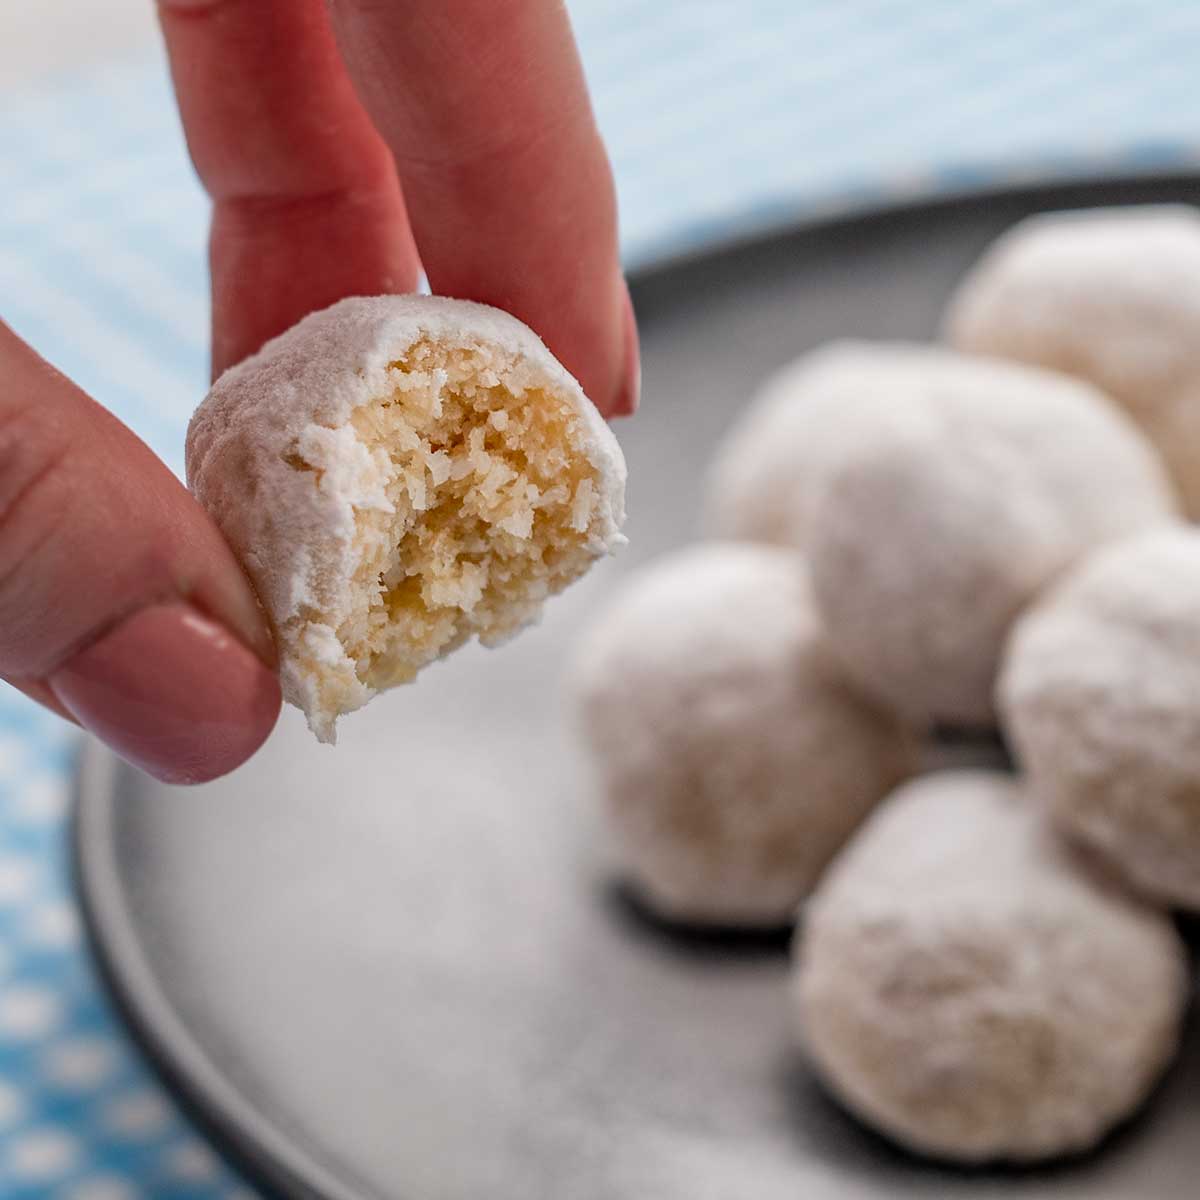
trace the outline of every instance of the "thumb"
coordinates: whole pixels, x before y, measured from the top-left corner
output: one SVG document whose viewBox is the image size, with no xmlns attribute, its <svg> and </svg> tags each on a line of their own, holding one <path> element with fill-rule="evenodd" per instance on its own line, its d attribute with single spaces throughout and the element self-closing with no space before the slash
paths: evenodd
<svg viewBox="0 0 1200 1200">
<path fill-rule="evenodd" d="M 250 756 L 267 737 L 278 715 L 280 700 L 271 636 L 248 582 L 215 525 L 180 483 L 138 438 L 44 361 L 0 322 L 0 676 L 90 730 L 132 763 L 168 782 L 199 782 L 226 773 Z"/>
</svg>

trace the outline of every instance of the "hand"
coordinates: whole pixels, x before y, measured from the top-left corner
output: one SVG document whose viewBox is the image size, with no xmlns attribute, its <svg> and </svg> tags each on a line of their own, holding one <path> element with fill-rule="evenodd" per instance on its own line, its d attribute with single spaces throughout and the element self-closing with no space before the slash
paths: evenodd
<svg viewBox="0 0 1200 1200">
<path fill-rule="evenodd" d="M 414 290 L 422 266 L 435 292 L 493 303 L 519 316 L 538 332 L 608 416 L 635 409 L 639 374 L 636 330 L 617 258 L 615 208 L 610 171 L 592 116 L 566 13 L 554 0 L 329 0 L 227 0 L 160 0 L 160 13 L 190 151 L 214 203 L 211 243 L 214 374 L 237 361 L 308 312 L 348 295 Z M 97 734 L 123 756 L 165 781 L 198 782 L 223 774 L 251 756 L 272 729 L 280 706 L 273 643 L 250 586 L 210 518 L 143 443 L 0 325 L 0 675 L 32 697 Z"/>
</svg>

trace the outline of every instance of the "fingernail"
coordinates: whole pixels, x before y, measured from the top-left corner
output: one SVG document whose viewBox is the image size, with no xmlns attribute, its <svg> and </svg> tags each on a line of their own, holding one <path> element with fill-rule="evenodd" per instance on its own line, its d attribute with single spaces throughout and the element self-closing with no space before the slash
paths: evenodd
<svg viewBox="0 0 1200 1200">
<path fill-rule="evenodd" d="M 61 704 L 84 726 L 130 762 L 166 783 L 197 783 L 216 778 L 242 763 L 265 741 L 277 718 L 280 702 L 279 682 L 260 659 L 225 628 L 183 604 L 162 604 L 141 609 L 60 667 L 47 682 Z"/>
<path fill-rule="evenodd" d="M 232 572 L 218 572 L 197 582 L 184 579 L 175 580 L 179 591 L 200 614 L 212 620 L 217 626 L 226 628 L 250 648 L 265 665 L 273 671 L 278 665 L 277 650 L 264 614 L 250 585 L 243 577 Z"/>
<path fill-rule="evenodd" d="M 636 412 L 640 401 L 641 385 L 642 380 L 639 339 L 635 314 L 627 286 L 623 282 L 624 300 L 623 329 L 623 350 L 624 358 L 621 390 L 612 409 L 613 416 L 630 416 Z"/>
</svg>

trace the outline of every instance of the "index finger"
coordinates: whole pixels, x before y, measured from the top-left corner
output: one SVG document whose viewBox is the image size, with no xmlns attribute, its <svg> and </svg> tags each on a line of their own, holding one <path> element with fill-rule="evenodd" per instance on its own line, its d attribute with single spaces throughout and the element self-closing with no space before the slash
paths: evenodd
<svg viewBox="0 0 1200 1200">
<path fill-rule="evenodd" d="M 422 262 L 434 292 L 490 303 L 514 313 L 537 331 L 605 414 L 633 412 L 638 382 L 637 339 L 629 300 L 619 265 L 615 192 L 607 156 L 595 123 L 583 73 L 565 7 L 549 0 L 410 0 L 400 5 L 368 0 L 329 0 L 335 33 L 361 98 L 395 157 Z"/>
</svg>

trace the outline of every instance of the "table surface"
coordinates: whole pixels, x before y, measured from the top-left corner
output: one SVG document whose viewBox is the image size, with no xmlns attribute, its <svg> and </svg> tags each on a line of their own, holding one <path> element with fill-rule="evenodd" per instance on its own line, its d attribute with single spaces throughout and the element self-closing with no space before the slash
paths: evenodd
<svg viewBox="0 0 1200 1200">
<path fill-rule="evenodd" d="M 1191 0 L 1091 0 L 1085 5 L 1050 5 L 1041 0 L 813 0 L 692 1 L 578 0 L 570 5 L 619 182 L 626 260 L 633 266 L 696 251 L 719 240 L 828 214 L 1028 180 L 1177 170 L 1200 164 L 1200 123 L 1194 116 L 1195 69 L 1200 60 L 1200 7 Z M 0 314 L 137 431 L 174 467 L 180 466 L 183 424 L 205 385 L 207 346 L 203 253 L 206 206 L 187 164 L 155 39 L 150 0 L 44 0 L 6 7 L 0 39 Z M 229 1200 L 247 1191 L 180 1116 L 123 1033 L 87 962 L 67 881 L 63 835 L 73 744 L 63 726 L 13 692 L 0 693 L 0 1194 L 12 1198 Z"/>
</svg>

